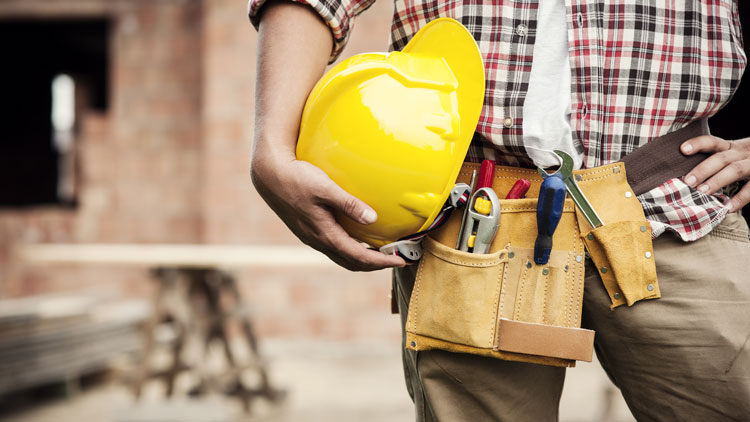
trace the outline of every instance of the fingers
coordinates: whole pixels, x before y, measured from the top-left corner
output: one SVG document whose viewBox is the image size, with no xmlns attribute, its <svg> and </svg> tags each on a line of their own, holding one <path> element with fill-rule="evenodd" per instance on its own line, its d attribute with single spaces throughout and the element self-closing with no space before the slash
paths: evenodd
<svg viewBox="0 0 750 422">
<path fill-rule="evenodd" d="M 712 194 L 735 181 L 747 178 L 750 174 L 750 155 L 745 147 L 744 141 L 729 142 L 719 138 L 708 135 L 704 135 L 689 140 L 682 144 L 681 151 L 688 156 L 700 152 L 712 154 L 687 174 L 684 179 L 685 183 L 692 187 L 696 187 L 700 191 L 707 194 Z M 734 147 L 736 142 L 738 147 Z"/>
<path fill-rule="evenodd" d="M 325 204 L 339 210 L 355 221 L 365 225 L 374 223 L 377 219 L 377 215 L 375 211 L 361 200 L 350 194 L 331 181 L 327 190 L 320 198 Z"/>
<path fill-rule="evenodd" d="M 746 179 L 750 174 L 750 159 L 743 159 L 731 162 L 698 186 L 699 191 L 709 194 L 712 194 L 718 191 L 724 187 L 738 180 Z"/>
<path fill-rule="evenodd" d="M 708 179 L 711 175 L 715 174 L 725 167 L 729 161 L 727 154 L 719 155 L 710 155 L 710 157 L 702 162 L 687 174 L 684 179 L 685 183 L 692 187 L 696 187 Z M 708 135 L 704 135 L 688 140 L 681 145 L 681 152 L 686 155 L 692 155 L 700 152 L 709 153 L 722 153 L 731 149 L 730 144 L 722 139 Z"/>
<path fill-rule="evenodd" d="M 343 267 L 353 271 L 371 271 L 391 267 L 406 266 L 405 260 L 397 256 L 390 256 L 369 249 L 348 235 L 335 219 L 330 209 L 337 209 L 360 224 L 370 224 L 378 220 L 374 210 L 362 201 L 343 190 L 318 168 L 304 162 L 294 161 L 281 164 L 278 169 L 272 168 L 274 174 L 270 177 L 258 172 L 256 187 L 266 201 L 293 233 L 306 244 L 324 253 L 332 260 Z"/>
<path fill-rule="evenodd" d="M 705 159 L 685 176 L 685 183 L 692 187 L 697 187 L 701 192 L 709 194 L 717 191 L 727 185 L 746 176 L 746 172 L 750 170 L 750 166 L 745 156 L 738 151 L 728 150 L 727 151 L 716 153 Z"/>
<path fill-rule="evenodd" d="M 730 213 L 740 209 L 741 209 L 750 202 L 750 183 L 746 183 L 731 199 Z"/>
<path fill-rule="evenodd" d="M 289 220 L 285 221 L 292 231 L 306 244 L 323 253 L 340 266 L 352 271 L 371 271 L 393 267 L 402 267 L 407 264 L 401 257 L 384 254 L 378 251 L 372 250 L 349 236 L 336 220 L 329 209 L 323 206 L 314 206 L 311 210 L 298 220 Z"/>
<path fill-rule="evenodd" d="M 699 152 L 712 153 L 725 151 L 731 149 L 731 143 L 720 138 L 709 135 L 704 135 L 690 139 L 681 145 L 681 152 L 686 155 L 692 155 Z"/>
<path fill-rule="evenodd" d="M 338 264 L 352 271 L 370 271 L 392 267 L 402 267 L 407 264 L 402 258 L 394 255 L 386 255 L 378 251 L 369 249 L 348 235 L 337 223 L 330 227 L 326 227 L 320 239 L 323 244 L 321 251 Z"/>
</svg>

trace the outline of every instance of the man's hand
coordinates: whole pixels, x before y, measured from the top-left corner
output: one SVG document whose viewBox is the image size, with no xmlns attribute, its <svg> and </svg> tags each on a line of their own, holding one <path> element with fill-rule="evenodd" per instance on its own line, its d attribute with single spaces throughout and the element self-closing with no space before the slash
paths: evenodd
<svg viewBox="0 0 750 422">
<path fill-rule="evenodd" d="M 263 6 L 259 31 L 255 115 L 255 132 L 251 174 L 254 185 L 263 198 L 293 232 L 305 243 L 322 252 L 338 264 L 350 270 L 365 271 L 405 265 L 405 261 L 397 256 L 390 256 L 371 250 L 350 237 L 336 221 L 332 212 L 336 210 L 363 224 L 370 224 L 377 219 L 375 212 L 368 206 L 339 187 L 320 169 L 306 162 L 296 160 L 295 152 L 300 119 L 306 98 L 326 67 L 332 48 L 332 37 L 328 27 L 309 6 L 291 2 L 270 2 Z"/>
<path fill-rule="evenodd" d="M 386 255 L 368 248 L 350 237 L 337 222 L 331 212 L 337 210 L 361 224 L 370 224 L 376 221 L 377 217 L 376 213 L 362 201 L 344 191 L 337 185 L 321 170 L 307 162 L 292 159 L 279 161 L 274 163 L 256 155 L 253 160 L 252 173 L 252 180 L 259 193 L 296 236 L 306 244 L 324 253 L 332 260 L 343 267 L 355 271 L 370 271 L 390 267 L 402 267 L 407 263 L 401 258 L 394 255 Z"/>
<path fill-rule="evenodd" d="M 733 141 L 728 141 L 709 135 L 705 135 L 688 140 L 681 145 L 682 154 L 690 155 L 700 152 L 712 154 L 692 170 L 685 177 L 685 183 L 692 187 L 697 187 L 701 192 L 712 194 L 735 181 L 750 179 L 750 138 Z M 731 200 L 731 211 L 739 210 L 750 202 L 750 183 L 744 185 Z"/>
</svg>

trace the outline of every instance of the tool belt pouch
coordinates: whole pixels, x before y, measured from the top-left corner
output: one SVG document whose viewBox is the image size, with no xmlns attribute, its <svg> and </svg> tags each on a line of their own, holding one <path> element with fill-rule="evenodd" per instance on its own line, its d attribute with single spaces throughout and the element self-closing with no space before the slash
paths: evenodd
<svg viewBox="0 0 750 422">
<path fill-rule="evenodd" d="M 553 236 L 553 246 L 548 264 L 536 265 L 533 258 L 534 243 L 537 235 L 536 216 L 537 197 L 541 179 L 535 171 L 497 166 L 493 188 L 503 196 L 518 178 L 531 179 L 532 186 L 527 196 L 534 199 L 501 200 L 500 227 L 488 254 L 477 254 L 459 251 L 455 247 L 462 213 L 455 213 L 445 225 L 424 239 L 423 257 L 419 264 L 409 306 L 406 327 L 406 347 L 413 350 L 440 349 L 455 352 L 469 353 L 509 360 L 559 366 L 574 366 L 576 360 L 592 361 L 594 332 L 580 328 L 585 268 L 585 244 L 597 258 L 593 261 L 601 268 L 607 266 L 601 273 L 614 283 L 612 297 L 618 292 L 618 300 L 623 304 L 628 301 L 625 292 L 635 298 L 631 290 L 645 290 L 628 281 L 622 287 L 613 276 L 629 273 L 634 252 L 626 250 L 633 247 L 645 258 L 645 251 L 650 251 L 650 230 L 640 231 L 646 220 L 635 196 L 626 197 L 627 181 L 617 176 L 617 186 L 601 187 L 620 194 L 623 200 L 615 201 L 613 193 L 608 193 L 603 200 L 592 201 L 586 187 L 596 186 L 595 190 L 611 181 L 594 180 L 602 175 L 586 169 L 584 181 L 578 182 L 605 223 L 614 216 L 611 223 L 592 230 L 570 199 L 566 199 L 562 216 Z M 458 179 L 466 184 L 472 169 L 465 166 Z M 628 210 L 612 209 L 629 202 Z M 613 204 L 599 205 L 608 198 Z M 649 278 L 646 274 L 639 284 Z"/>
</svg>

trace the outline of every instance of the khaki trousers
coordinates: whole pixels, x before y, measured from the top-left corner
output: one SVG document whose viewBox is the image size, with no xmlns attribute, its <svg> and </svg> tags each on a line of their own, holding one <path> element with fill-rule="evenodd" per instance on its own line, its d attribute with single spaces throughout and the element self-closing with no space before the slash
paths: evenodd
<svg viewBox="0 0 750 422">
<path fill-rule="evenodd" d="M 640 421 L 750 421 L 750 244 L 747 225 L 739 213 L 732 213 L 708 235 L 695 242 L 685 243 L 668 233 L 654 240 L 654 252 L 662 299 L 640 301 L 631 307 L 609 308 L 610 303 L 596 269 L 587 261 L 582 326 L 596 331 L 595 348 L 599 360 L 612 381 L 621 391 L 633 415 Z M 558 407 L 565 375 L 564 368 L 512 362 L 466 354 L 437 351 L 416 352 L 404 349 L 404 366 L 407 388 L 414 402 L 417 421 L 475 422 L 492 421 L 554 421 L 558 419 Z M 417 265 L 394 271 L 394 280 L 403 329 Z"/>
</svg>

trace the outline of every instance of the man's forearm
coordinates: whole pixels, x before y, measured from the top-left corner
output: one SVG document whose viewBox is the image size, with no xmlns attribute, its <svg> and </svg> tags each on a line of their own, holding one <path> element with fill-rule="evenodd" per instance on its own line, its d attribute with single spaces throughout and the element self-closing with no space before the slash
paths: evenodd
<svg viewBox="0 0 750 422">
<path fill-rule="evenodd" d="M 293 158 L 301 113 L 307 96 L 325 69 L 332 47 L 331 33 L 326 25 L 313 10 L 307 6 L 290 2 L 278 1 L 265 5 L 259 31 L 255 115 L 255 135 L 254 156 L 280 159 Z"/>
<path fill-rule="evenodd" d="M 254 146 L 251 175 L 254 185 L 262 197 L 297 237 L 305 243 L 329 256 L 336 263 L 351 270 L 372 270 L 405 265 L 405 261 L 397 256 L 389 256 L 367 248 L 349 236 L 335 219 L 334 212 L 338 212 L 361 224 L 372 224 L 378 217 L 371 207 L 342 189 L 321 170 L 307 162 L 296 160 L 295 150 L 301 116 L 307 96 L 324 71 L 331 53 L 333 41 L 330 31 L 314 11 L 306 6 L 288 2 L 277 2 L 265 5 L 259 31 Z"/>
</svg>

